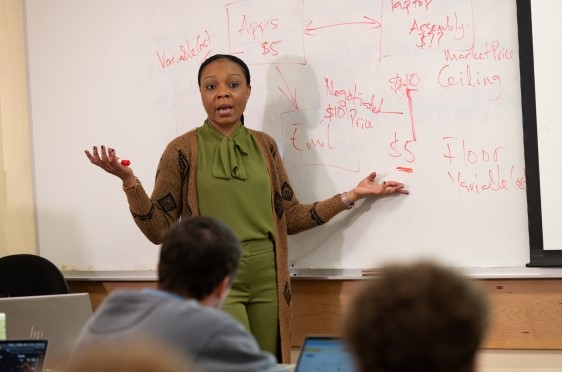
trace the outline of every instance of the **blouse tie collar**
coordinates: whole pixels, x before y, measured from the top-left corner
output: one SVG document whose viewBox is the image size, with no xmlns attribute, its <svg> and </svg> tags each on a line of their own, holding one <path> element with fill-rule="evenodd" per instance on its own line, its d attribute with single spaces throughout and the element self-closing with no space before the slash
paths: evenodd
<svg viewBox="0 0 562 372">
<path fill-rule="evenodd" d="M 241 155 L 247 155 L 247 153 L 242 147 L 240 143 L 236 140 L 235 135 L 237 133 L 233 133 L 233 136 L 226 137 L 226 136 L 219 140 L 219 144 L 215 151 L 211 173 L 214 178 L 225 179 L 235 178 L 246 181 L 247 177 L 246 169 Z"/>
</svg>

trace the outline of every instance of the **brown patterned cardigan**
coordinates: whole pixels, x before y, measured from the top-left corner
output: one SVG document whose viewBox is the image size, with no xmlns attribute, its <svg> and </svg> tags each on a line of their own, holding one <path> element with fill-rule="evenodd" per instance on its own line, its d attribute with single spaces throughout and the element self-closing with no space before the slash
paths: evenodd
<svg viewBox="0 0 562 372">
<path fill-rule="evenodd" d="M 276 144 L 272 137 L 262 132 L 250 129 L 265 159 L 272 186 L 272 203 L 274 207 L 275 243 L 275 252 L 278 292 L 281 347 L 281 361 L 287 364 L 290 360 L 290 308 L 291 294 L 288 265 L 288 251 L 287 234 L 295 234 L 325 223 L 337 214 L 346 209 L 339 194 L 325 200 L 311 204 L 300 204 L 293 191 Z M 199 215 L 196 176 L 197 166 L 197 129 L 193 129 L 171 141 L 166 148 L 159 162 L 152 197 L 148 196 L 142 185 L 125 191 L 131 212 L 137 225 L 150 241 L 156 244 L 161 244 L 163 235 L 171 224 L 181 218 Z"/>
</svg>

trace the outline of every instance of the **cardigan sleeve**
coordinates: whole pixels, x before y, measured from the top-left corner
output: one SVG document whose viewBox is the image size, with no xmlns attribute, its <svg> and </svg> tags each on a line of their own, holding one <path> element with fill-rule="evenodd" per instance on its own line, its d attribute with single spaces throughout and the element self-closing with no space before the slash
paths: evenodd
<svg viewBox="0 0 562 372">
<path fill-rule="evenodd" d="M 174 140 L 168 144 L 159 162 L 153 191 L 151 196 L 149 197 L 142 185 L 130 190 L 125 190 L 130 210 L 137 225 L 143 233 L 153 244 L 161 244 L 164 235 L 172 223 L 178 220 L 182 212 L 183 190 L 183 185 L 186 180 L 186 172 L 189 168 L 186 156 L 177 146 L 178 140 Z"/>
</svg>

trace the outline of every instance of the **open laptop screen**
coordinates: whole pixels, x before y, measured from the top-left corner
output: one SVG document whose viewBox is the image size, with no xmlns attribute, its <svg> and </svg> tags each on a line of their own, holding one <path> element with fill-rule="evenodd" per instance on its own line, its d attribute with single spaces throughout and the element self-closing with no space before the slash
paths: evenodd
<svg viewBox="0 0 562 372">
<path fill-rule="evenodd" d="M 6 333 L 7 339 L 49 339 L 49 350 L 44 368 L 57 370 L 66 361 L 83 326 L 92 314 L 91 304 L 87 293 L 74 293 L 72 294 L 20 297 L 0 298 L 0 312 L 6 313 Z"/>
<path fill-rule="evenodd" d="M 295 372 L 309 372 L 313 371 L 334 372 L 355 372 L 356 370 L 352 356 L 346 344 L 341 338 L 333 336 L 307 336 L 304 341 L 295 370 Z"/>
<path fill-rule="evenodd" d="M 46 354 L 48 342 L 47 340 L 0 340 L 0 371 L 20 372 L 21 371 L 42 371 Z"/>
</svg>

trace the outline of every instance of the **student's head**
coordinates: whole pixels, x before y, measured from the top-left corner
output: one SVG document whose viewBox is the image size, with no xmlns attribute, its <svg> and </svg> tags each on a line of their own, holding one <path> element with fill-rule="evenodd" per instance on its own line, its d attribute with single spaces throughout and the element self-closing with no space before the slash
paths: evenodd
<svg viewBox="0 0 562 372">
<path fill-rule="evenodd" d="M 419 262 L 414 264 L 390 265 L 382 269 L 381 276 L 372 279 L 358 292 L 346 317 L 345 333 L 362 372 L 401 372 L 406 371 L 429 372 L 467 372 L 473 370 L 476 352 L 485 335 L 488 323 L 489 307 L 487 296 L 482 288 L 475 282 L 448 268 L 432 262 Z"/>
<path fill-rule="evenodd" d="M 238 268 L 241 251 L 241 245 L 239 240 L 227 226 L 215 219 L 208 217 L 193 217 L 182 220 L 171 227 L 166 234 L 161 249 L 158 267 L 159 283 L 158 288 L 202 301 L 211 294 L 226 278 L 228 285 L 234 277 Z"/>
<path fill-rule="evenodd" d="M 250 73 L 248 66 L 239 58 L 231 55 L 222 54 L 218 54 L 210 57 L 201 64 L 198 74 L 198 83 L 202 101 L 210 123 L 218 129 L 224 128 L 229 129 L 239 122 L 239 120 L 243 122 L 243 114 L 251 92 Z"/>
</svg>

